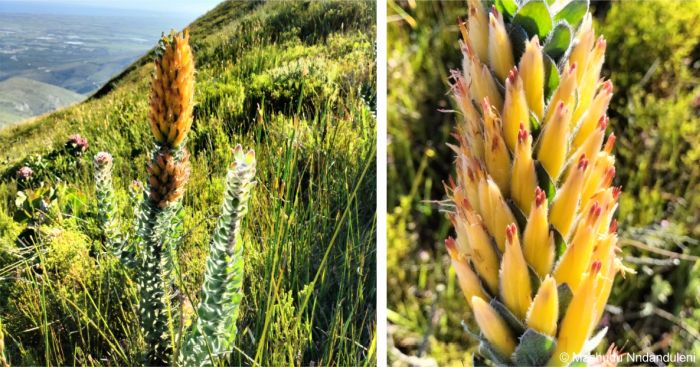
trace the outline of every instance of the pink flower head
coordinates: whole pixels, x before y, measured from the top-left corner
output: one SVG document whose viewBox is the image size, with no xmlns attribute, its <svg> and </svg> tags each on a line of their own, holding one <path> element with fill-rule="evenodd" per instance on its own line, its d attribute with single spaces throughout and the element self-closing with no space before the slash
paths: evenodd
<svg viewBox="0 0 700 367">
<path fill-rule="evenodd" d="M 30 179 L 33 175 L 34 174 L 33 170 L 29 167 L 27 166 L 23 166 L 18 170 L 16 175 L 17 175 L 18 180 L 22 181 L 26 181 Z"/>
<path fill-rule="evenodd" d="M 99 166 L 105 166 L 111 164 L 113 160 L 112 155 L 107 152 L 100 152 L 95 155 L 94 160 L 95 164 Z"/>
<path fill-rule="evenodd" d="M 83 154 L 88 150 L 89 144 L 86 138 L 83 137 L 79 134 L 71 135 L 66 143 L 66 146 L 70 153 L 75 156 L 79 156 Z"/>
</svg>

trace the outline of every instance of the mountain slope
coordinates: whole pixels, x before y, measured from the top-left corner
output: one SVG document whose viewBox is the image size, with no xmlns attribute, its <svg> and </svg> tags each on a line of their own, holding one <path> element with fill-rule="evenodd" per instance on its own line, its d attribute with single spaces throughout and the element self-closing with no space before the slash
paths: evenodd
<svg viewBox="0 0 700 367">
<path fill-rule="evenodd" d="M 186 237 L 179 251 L 183 293 L 196 305 L 210 235 L 219 212 L 225 171 L 230 162 L 231 150 L 238 143 L 256 149 L 258 160 L 257 184 L 243 233 L 246 256 L 245 290 L 232 365 L 376 365 L 374 352 L 376 288 L 375 284 L 376 190 L 374 92 L 376 88 L 375 13 L 372 2 L 244 2 L 226 1 L 193 23 L 190 28 L 197 69 L 194 120 L 187 147 L 191 154 L 192 172 L 184 198 L 183 225 Z M 90 365 L 136 365 L 141 341 L 135 318 L 135 290 L 133 284 L 113 285 L 125 275 L 95 256 L 68 257 L 82 247 L 92 255 L 99 247 L 90 156 L 105 149 L 115 157 L 115 183 L 122 227 L 128 228 L 134 214 L 128 206 L 128 187 L 132 180 L 146 178 L 145 163 L 152 147 L 147 118 L 151 55 L 146 55 L 111 81 L 87 101 L 26 123 L 0 130 L 0 277 L 20 267 L 16 242 L 30 223 L 15 206 L 18 168 L 26 164 L 34 170 L 34 183 L 57 189 L 52 214 L 38 230 L 45 234 L 47 254 L 68 243 L 70 251 L 56 252 L 57 263 L 66 265 L 39 279 L 50 284 L 44 287 L 18 280 L 0 284 L 0 314 L 9 334 L 23 346 L 7 345 L 14 364 Z M 63 147 L 67 137 L 78 132 L 91 142 L 85 157 L 71 158 Z M 61 272 L 81 258 L 93 265 L 67 274 Z M 44 309 L 36 303 L 38 298 L 48 303 Z M 36 293 L 43 288 L 51 293 L 46 296 Z"/>
<path fill-rule="evenodd" d="M 23 119 L 39 115 L 83 100 L 84 96 L 64 88 L 22 77 L 14 77 L 6 80 L 0 81 L 0 128 Z"/>
</svg>

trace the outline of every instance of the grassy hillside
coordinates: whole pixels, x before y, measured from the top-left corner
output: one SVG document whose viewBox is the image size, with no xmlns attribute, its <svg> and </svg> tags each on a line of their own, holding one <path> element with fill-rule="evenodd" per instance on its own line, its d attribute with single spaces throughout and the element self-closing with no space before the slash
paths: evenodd
<svg viewBox="0 0 700 367">
<path fill-rule="evenodd" d="M 700 354 L 700 189 L 699 150 L 697 142 L 700 137 L 700 48 L 699 39 L 700 4 L 697 0 L 674 2 L 656 1 L 633 1 L 591 2 L 597 34 L 603 34 L 607 42 L 604 76 L 613 80 L 614 94 L 609 113 L 609 129 L 618 136 L 615 149 L 617 174 L 614 183 L 623 189 L 617 214 L 624 261 L 637 271 L 636 275 L 617 280 L 601 324 L 610 327 L 600 352 L 613 342 L 629 353 L 661 355 L 665 353 Z M 389 0 L 388 105 L 393 107 L 388 110 L 388 207 L 389 334 L 390 360 L 394 366 L 424 365 L 457 366 L 470 365 L 472 355 L 478 354 L 478 342 L 462 330 L 460 322 L 473 320 L 461 291 L 444 245 L 445 238 L 454 234 L 448 217 L 439 210 L 439 201 L 446 197 L 442 182 L 453 173 L 454 154 L 446 143 L 454 143 L 455 114 L 442 112 L 456 108 L 448 93 L 450 70 L 462 68 L 462 56 L 457 41 L 461 36 L 455 19 L 469 15 L 463 2 L 423 2 Z"/>
<path fill-rule="evenodd" d="M 256 149 L 258 164 L 257 183 L 243 231 L 246 255 L 244 297 L 238 324 L 238 336 L 232 362 L 237 365 L 374 365 L 376 280 L 375 275 L 376 198 L 375 133 L 375 9 L 371 2 L 224 2 L 194 23 L 190 27 L 197 68 L 194 121 L 187 145 L 193 170 L 184 199 L 184 241 L 179 251 L 183 290 L 197 300 L 209 238 L 220 209 L 225 171 L 231 159 L 231 148 L 239 143 Z M 151 55 L 146 55 L 85 102 L 28 123 L 0 131 L 0 317 L 5 325 L 7 354 L 15 365 L 135 365 L 139 359 L 138 352 L 143 342 L 136 322 L 136 291 L 128 275 L 103 252 L 97 224 L 90 156 L 104 149 L 115 155 L 115 182 L 122 226 L 126 228 L 133 218 L 127 191 L 133 179 L 146 179 L 145 165 L 152 146 L 147 122 L 149 78 L 152 70 Z M 91 143 L 87 155 L 73 157 L 64 146 L 68 136 L 79 132 Z M 30 183 L 17 186 L 16 171 L 25 164 L 35 171 Z M 25 194 L 29 197 L 19 209 L 15 200 Z M 37 194 L 46 199 L 32 201 Z"/>
<path fill-rule="evenodd" d="M 57 109 L 80 101 L 84 99 L 83 95 L 71 91 L 57 86 L 21 77 L 15 77 L 0 81 L 0 128 L 23 119 L 49 112 Z"/>
</svg>

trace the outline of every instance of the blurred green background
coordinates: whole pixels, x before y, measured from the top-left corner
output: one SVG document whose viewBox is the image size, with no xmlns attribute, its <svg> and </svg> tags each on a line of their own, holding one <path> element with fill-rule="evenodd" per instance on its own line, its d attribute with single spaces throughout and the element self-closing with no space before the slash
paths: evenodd
<svg viewBox="0 0 700 367">
<path fill-rule="evenodd" d="M 627 353 L 670 353 L 696 354 L 696 364 L 700 361 L 700 172 L 700 1 L 653 1 L 596 2 L 591 5 L 596 32 L 605 36 L 608 45 L 603 75 L 613 81 L 615 94 L 609 110 L 610 126 L 618 138 L 615 150 L 617 165 L 615 184 L 624 186 L 617 215 L 624 261 L 637 271 L 636 275 L 618 279 L 601 324 L 609 327 L 607 338 L 600 347 L 603 351 L 613 341 Z M 438 111 L 452 108 L 447 81 L 449 70 L 461 67 L 461 53 L 458 47 L 459 34 L 456 19 L 467 15 L 466 1 L 389 1 L 388 6 L 388 197 L 388 245 L 389 361 L 391 366 L 459 366 L 468 364 L 476 350 L 475 341 L 462 331 L 460 321 L 471 320 L 468 307 L 456 283 L 443 242 L 452 231 L 448 219 L 438 212 L 436 202 L 445 198 L 442 183 L 452 172 L 452 155 L 447 146 L 454 124 L 454 116 Z"/>
</svg>

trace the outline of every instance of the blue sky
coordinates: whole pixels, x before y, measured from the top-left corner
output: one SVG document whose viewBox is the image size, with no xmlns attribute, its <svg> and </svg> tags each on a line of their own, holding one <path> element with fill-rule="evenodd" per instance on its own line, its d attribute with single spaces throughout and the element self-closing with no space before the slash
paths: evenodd
<svg viewBox="0 0 700 367">
<path fill-rule="evenodd" d="M 84 9 L 96 8 L 120 10 L 136 10 L 159 13 L 175 13 L 195 18 L 212 8 L 223 0 L 35 0 L 26 1 L 8 0 L 0 0 L 0 14 L 4 11 L 9 12 L 26 9 L 38 8 L 36 5 L 48 5 L 52 9 L 61 9 L 60 12 Z"/>
</svg>

